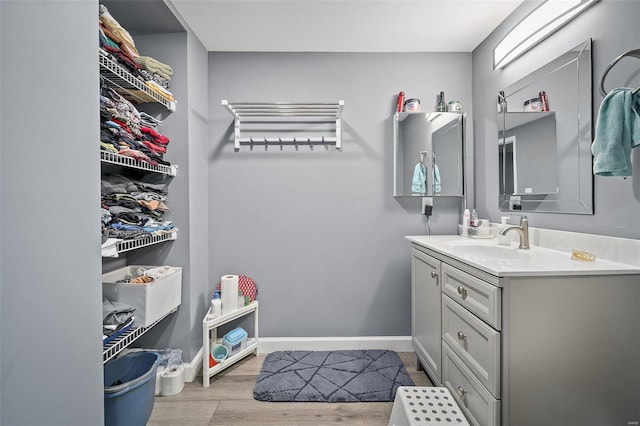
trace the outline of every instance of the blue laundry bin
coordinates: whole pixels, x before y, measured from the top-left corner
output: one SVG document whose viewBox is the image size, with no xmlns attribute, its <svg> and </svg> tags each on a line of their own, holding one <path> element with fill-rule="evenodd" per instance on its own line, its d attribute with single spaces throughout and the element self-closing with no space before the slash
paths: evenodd
<svg viewBox="0 0 640 426">
<path fill-rule="evenodd" d="M 145 426 L 153 410 L 155 391 L 157 366 L 160 358 L 156 352 L 132 352 L 107 363 L 104 367 L 104 414 L 106 426 Z"/>
</svg>

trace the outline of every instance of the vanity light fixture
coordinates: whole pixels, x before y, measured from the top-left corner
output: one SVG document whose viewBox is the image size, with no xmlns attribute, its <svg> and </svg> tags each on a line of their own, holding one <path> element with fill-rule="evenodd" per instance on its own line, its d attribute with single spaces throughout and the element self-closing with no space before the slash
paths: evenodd
<svg viewBox="0 0 640 426">
<path fill-rule="evenodd" d="M 546 0 L 532 11 L 509 31 L 500 41 L 493 50 L 493 59 L 494 69 L 501 69 L 546 38 L 599 0 Z"/>
</svg>

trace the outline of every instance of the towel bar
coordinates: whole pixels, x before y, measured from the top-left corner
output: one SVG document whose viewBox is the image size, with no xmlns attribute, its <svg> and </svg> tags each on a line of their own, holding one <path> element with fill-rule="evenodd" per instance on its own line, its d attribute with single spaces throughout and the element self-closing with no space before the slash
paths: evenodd
<svg viewBox="0 0 640 426">
<path fill-rule="evenodd" d="M 603 72 L 600 83 L 600 91 L 603 96 L 606 96 L 608 92 L 604 89 L 604 82 L 606 77 L 609 72 L 613 67 L 615 65 L 622 59 L 626 57 L 634 57 L 640 60 L 640 49 L 633 49 L 622 54 L 617 57 L 610 62 Z M 640 90 L 640 86 L 633 91 L 634 94 Z"/>
<path fill-rule="evenodd" d="M 344 101 L 340 100 L 335 103 L 293 103 L 277 102 L 273 103 L 247 102 L 230 102 L 222 99 L 221 104 L 234 117 L 234 151 L 239 151 L 241 144 L 262 144 L 266 145 L 303 144 L 313 145 L 318 144 L 334 144 L 337 150 L 341 150 L 341 117 Z M 241 137 L 241 133 L 249 131 L 241 125 L 248 123 L 258 123 L 264 126 L 279 126 L 274 131 L 285 131 L 291 134 L 294 125 L 299 125 L 303 123 L 327 123 L 325 131 L 331 129 L 332 134 L 335 124 L 335 136 L 291 136 L 287 137 L 271 136 L 248 136 Z M 291 127 L 286 127 L 289 122 Z"/>
</svg>

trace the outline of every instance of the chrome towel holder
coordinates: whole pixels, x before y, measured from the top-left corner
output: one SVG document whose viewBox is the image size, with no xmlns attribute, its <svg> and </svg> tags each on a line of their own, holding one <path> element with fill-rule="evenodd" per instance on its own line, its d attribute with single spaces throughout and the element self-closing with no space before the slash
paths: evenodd
<svg viewBox="0 0 640 426">
<path fill-rule="evenodd" d="M 634 57 L 640 60 L 640 49 L 633 49 L 621 54 L 610 62 L 603 72 L 600 83 L 600 91 L 603 96 L 606 96 L 608 92 L 604 89 L 604 82 L 606 77 L 608 73 L 613 67 L 615 65 L 622 59 L 626 57 Z M 634 89 L 632 93 L 635 94 L 640 90 L 640 86 L 639 88 Z"/>
</svg>

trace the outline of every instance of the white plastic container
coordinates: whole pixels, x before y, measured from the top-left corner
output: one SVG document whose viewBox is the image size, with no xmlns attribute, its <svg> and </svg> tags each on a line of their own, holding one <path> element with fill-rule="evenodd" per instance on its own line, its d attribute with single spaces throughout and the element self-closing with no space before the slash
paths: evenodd
<svg viewBox="0 0 640 426">
<path fill-rule="evenodd" d="M 222 305 L 219 292 L 215 292 L 214 297 L 211 301 L 211 318 L 216 318 L 221 316 L 222 314 L 221 305 L 222 307 Z"/>
<path fill-rule="evenodd" d="M 404 111 L 407 112 L 416 112 L 420 111 L 421 107 L 420 106 L 420 99 L 415 98 L 411 98 L 406 101 L 404 107 Z"/>
<path fill-rule="evenodd" d="M 465 228 L 470 226 L 471 216 L 469 209 L 465 209 L 463 215 L 463 217 L 462 226 L 465 227 Z"/>
<path fill-rule="evenodd" d="M 229 349 L 229 356 L 231 356 L 246 348 L 246 344 L 248 336 L 247 332 L 241 327 L 237 327 L 224 335 L 223 340 L 223 345 Z"/>
<path fill-rule="evenodd" d="M 163 278 L 144 284 L 119 283 L 118 281 L 132 275 L 137 275 L 140 265 L 131 265 L 102 275 L 103 296 L 110 300 L 125 303 L 135 308 L 134 317 L 134 327 L 148 327 L 181 305 L 182 267 L 174 267 L 175 271 Z M 142 266 L 147 269 L 156 268 L 153 266 Z"/>
</svg>

